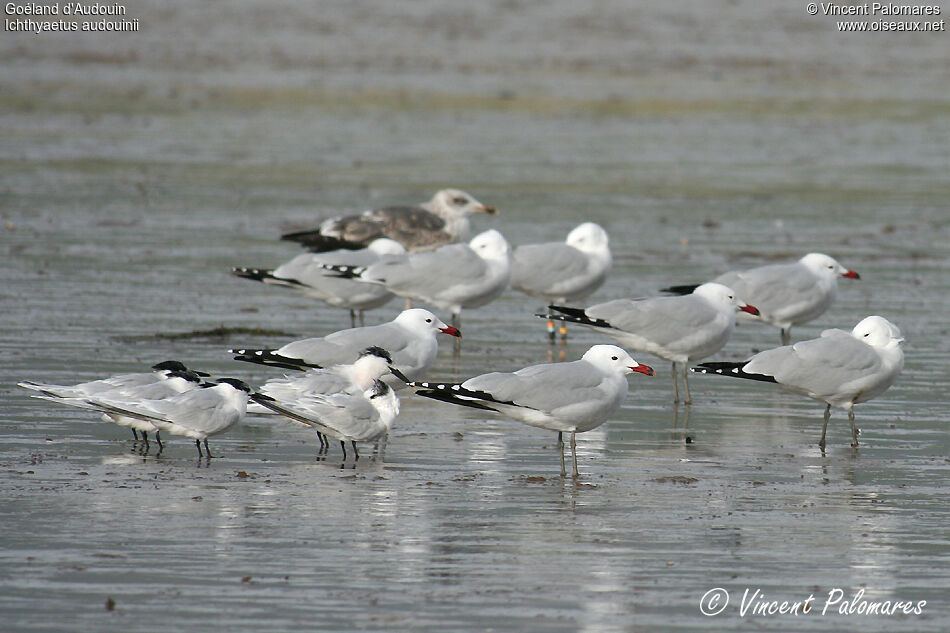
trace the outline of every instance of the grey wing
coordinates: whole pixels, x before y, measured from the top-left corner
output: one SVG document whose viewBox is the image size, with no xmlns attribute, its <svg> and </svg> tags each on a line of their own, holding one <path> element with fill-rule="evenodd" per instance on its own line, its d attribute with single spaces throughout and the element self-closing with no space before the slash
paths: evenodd
<svg viewBox="0 0 950 633">
<path fill-rule="evenodd" d="M 454 244 L 443 247 L 431 252 L 413 254 L 406 258 L 383 261 L 373 265 L 367 271 L 366 276 L 379 281 L 395 292 L 414 292 L 431 296 L 454 286 L 467 284 L 481 279 L 484 275 L 487 267 L 484 260 L 465 244 Z"/>
<path fill-rule="evenodd" d="M 815 278 L 805 267 L 795 264 L 786 264 L 760 267 L 743 271 L 733 271 L 724 274 L 714 280 L 733 289 L 739 298 L 764 311 L 771 312 L 777 307 L 800 302 L 814 292 Z"/>
<path fill-rule="evenodd" d="M 545 411 L 551 411 L 583 401 L 602 397 L 602 393 L 598 388 L 602 381 L 601 376 L 576 362 L 556 364 L 545 364 L 528 367 L 513 373 L 494 372 L 469 379 L 461 385 L 467 389 L 489 392 L 496 400 L 503 402 L 513 402 L 518 405 Z"/>
<path fill-rule="evenodd" d="M 639 300 L 616 300 L 587 308 L 584 313 L 593 318 L 605 320 L 618 329 L 640 335 L 661 346 L 666 346 L 681 339 L 684 333 L 700 330 L 718 317 L 719 313 L 700 298 L 690 295 L 670 297 L 662 297 Z"/>
<path fill-rule="evenodd" d="M 278 400 L 291 400 L 305 394 L 331 394 L 345 390 L 351 386 L 349 381 L 332 370 L 309 370 L 302 376 L 289 376 L 282 378 L 269 380 L 260 387 L 258 391 Z"/>
<path fill-rule="evenodd" d="M 562 242 L 526 245 L 519 247 L 514 251 L 511 283 L 512 287 L 538 292 L 544 294 L 556 294 L 564 291 L 557 288 L 587 273 L 589 261 L 586 255 L 577 249 Z"/>
<path fill-rule="evenodd" d="M 291 403 L 280 402 L 279 406 L 299 416 L 296 421 L 303 422 L 307 420 L 313 426 L 331 431 L 333 434 L 356 440 L 373 439 L 381 432 L 378 413 L 372 405 L 362 394 L 344 394 L 340 393 L 329 396 L 313 395 L 302 397 Z"/>
<path fill-rule="evenodd" d="M 822 337 L 762 352 L 754 356 L 743 368 L 747 372 L 773 376 L 778 383 L 818 394 L 834 393 L 843 386 L 866 376 L 881 367 L 880 357 L 872 348 L 842 330 L 830 330 L 823 333 Z"/>
</svg>

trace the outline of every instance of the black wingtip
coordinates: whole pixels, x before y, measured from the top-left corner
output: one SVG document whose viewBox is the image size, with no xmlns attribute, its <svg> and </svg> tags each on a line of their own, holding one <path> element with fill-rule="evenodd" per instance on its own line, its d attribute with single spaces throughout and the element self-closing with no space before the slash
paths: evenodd
<svg viewBox="0 0 950 633">
<path fill-rule="evenodd" d="M 334 237 L 324 235 L 319 232 L 319 229 L 287 233 L 280 236 L 280 240 L 296 242 L 313 252 L 323 252 L 337 250 L 357 250 L 365 247 L 365 244 L 353 242 Z"/>
<path fill-rule="evenodd" d="M 263 281 L 273 276 L 273 271 L 264 269 L 243 267 L 235 267 L 231 269 L 231 274 L 238 277 L 255 281 Z"/>
<path fill-rule="evenodd" d="M 688 284 L 684 285 L 676 285 L 661 289 L 661 292 L 677 295 L 687 295 L 691 293 L 702 284 Z"/>
<path fill-rule="evenodd" d="M 538 317 L 553 320 L 555 320 L 602 328 L 614 328 L 610 323 L 602 319 L 593 319 L 588 316 L 583 308 L 575 308 L 564 306 L 549 305 L 550 310 L 559 312 L 562 314 L 537 314 Z"/>
<path fill-rule="evenodd" d="M 235 354 L 232 359 L 240 361 L 253 363 L 267 366 L 300 371 L 305 371 L 310 368 L 320 369 L 323 366 L 313 363 L 309 363 L 303 359 L 289 358 L 276 354 L 274 350 L 270 350 L 262 349 L 258 350 L 242 349 L 233 349 L 229 352 Z"/>
<path fill-rule="evenodd" d="M 740 362 L 707 362 L 691 368 L 691 372 L 703 374 L 715 374 L 765 382 L 777 383 L 774 377 L 769 375 L 749 373 L 743 370 L 748 361 L 742 361 Z"/>
</svg>

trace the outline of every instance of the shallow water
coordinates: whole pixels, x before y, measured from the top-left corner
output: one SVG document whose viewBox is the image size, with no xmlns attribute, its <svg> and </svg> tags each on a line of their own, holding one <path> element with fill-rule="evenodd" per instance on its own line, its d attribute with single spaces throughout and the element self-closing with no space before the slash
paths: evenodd
<svg viewBox="0 0 950 633">
<path fill-rule="evenodd" d="M 96 36 L 5 34 L 0 89 L 0 306 L 0 504 L 0 612 L 8 631 L 353 630 L 798 630 L 944 631 L 950 626 L 947 486 L 950 480 L 946 400 L 950 282 L 950 122 L 948 42 L 945 33 L 839 36 L 831 21 L 806 16 L 803 6 L 749 2 L 679 3 L 486 3 L 464 9 L 434 0 L 408 6 L 341 2 L 307 10 L 294 3 L 128 4 L 142 32 Z M 383 456 L 340 464 L 338 451 L 317 462 L 315 438 L 296 427 L 255 419 L 210 442 L 222 458 L 198 461 L 191 443 L 171 437 L 162 456 L 139 454 L 127 432 L 91 415 L 34 401 L 14 384 L 25 378 L 72 384 L 170 358 L 257 384 L 276 373 L 229 360 L 228 347 L 275 344 L 347 326 L 347 314 L 227 275 L 229 267 L 278 265 L 298 252 L 276 239 L 283 228 L 308 225 L 322 215 L 389 202 L 416 202 L 451 184 L 501 209 L 497 218 L 475 218 L 477 228 L 498 227 L 514 244 L 559 239 L 582 220 L 608 226 L 616 259 L 614 274 L 592 300 L 653 294 L 660 287 L 821 250 L 862 273 L 862 282 L 841 282 L 838 301 L 819 321 L 793 331 L 797 341 L 877 312 L 898 324 L 907 339 L 905 373 L 889 392 L 856 410 L 863 445 L 851 451 L 845 415 L 834 412 L 826 456 L 817 451 L 822 405 L 761 386 L 696 375 L 685 443 L 684 409 L 671 406 L 668 365 L 641 354 L 658 377 L 633 376 L 626 404 L 607 425 L 578 437 L 581 480 L 560 479 L 553 433 L 407 395 Z M 464 347 L 459 361 L 444 344 L 431 378 L 444 379 L 580 356 L 598 337 L 572 328 L 568 344 L 548 346 L 534 300 L 509 292 L 490 307 L 463 313 Z M 872 600 L 928 601 L 921 615 L 880 617 L 819 612 L 833 589 Z M 816 600 L 808 616 L 739 614 L 746 587 L 773 600 Z M 718 358 L 736 359 L 778 343 L 776 330 L 744 323 Z M 705 618 L 699 600 L 716 586 L 731 592 L 723 614 Z M 222 327 L 268 329 L 261 335 L 162 337 Z M 373 324 L 395 316 L 397 301 L 367 315 Z"/>
</svg>

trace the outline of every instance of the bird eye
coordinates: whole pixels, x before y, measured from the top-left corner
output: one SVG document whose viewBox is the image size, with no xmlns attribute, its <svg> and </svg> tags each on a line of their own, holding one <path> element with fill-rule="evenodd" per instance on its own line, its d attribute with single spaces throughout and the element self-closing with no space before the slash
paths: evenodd
<svg viewBox="0 0 950 633">
<path fill-rule="evenodd" d="M 463 206 L 468 203 L 468 199 L 464 197 L 455 197 L 453 200 L 453 204 L 460 206 Z"/>
<path fill-rule="evenodd" d="M 867 337 L 868 337 L 870 333 L 869 331 L 868 333 L 866 333 L 862 336 Z"/>
<path fill-rule="evenodd" d="M 612 356 L 611 359 L 612 360 L 616 361 L 617 359 L 618 361 L 618 357 L 616 356 Z"/>
<path fill-rule="evenodd" d="M 432 319 L 428 318 L 426 319 L 426 323 L 431 323 L 432 321 Z"/>
</svg>

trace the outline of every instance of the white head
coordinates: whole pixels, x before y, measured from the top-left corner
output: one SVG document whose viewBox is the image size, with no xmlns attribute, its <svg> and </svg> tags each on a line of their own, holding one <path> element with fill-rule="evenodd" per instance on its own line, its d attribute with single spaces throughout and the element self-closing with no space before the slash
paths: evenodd
<svg viewBox="0 0 950 633">
<path fill-rule="evenodd" d="M 574 228 L 568 235 L 566 239 L 567 245 L 571 246 L 583 252 L 609 252 L 608 235 L 604 229 L 598 224 L 590 222 L 586 222 Z"/>
<path fill-rule="evenodd" d="M 387 238 L 378 238 L 369 244 L 367 249 L 376 254 L 381 255 L 396 255 L 403 254 L 407 252 L 404 246 L 394 240 Z"/>
<path fill-rule="evenodd" d="M 703 297 L 714 304 L 732 308 L 749 313 L 755 316 L 759 316 L 759 310 L 741 300 L 732 289 L 722 284 L 714 282 L 707 282 L 697 287 L 692 294 Z"/>
<path fill-rule="evenodd" d="M 619 373 L 625 375 L 635 372 L 651 376 L 655 373 L 653 369 L 646 365 L 639 364 L 622 348 L 612 345 L 594 345 L 582 357 L 582 359 L 606 371 Z"/>
<path fill-rule="evenodd" d="M 904 340 L 898 327 L 883 317 L 877 316 L 868 316 L 856 325 L 852 331 L 852 336 L 860 340 L 873 347 L 879 348 L 896 347 Z"/>
<path fill-rule="evenodd" d="M 457 328 L 447 325 L 427 309 L 413 308 L 402 312 L 394 321 L 403 327 L 412 331 L 421 333 L 432 332 L 442 332 L 457 337 L 461 337 L 461 333 Z"/>
<path fill-rule="evenodd" d="M 467 215 L 471 213 L 479 213 L 496 214 L 496 208 L 489 206 L 483 204 L 466 192 L 456 189 L 445 189 L 437 192 L 429 203 L 445 211 L 451 211 L 459 215 Z"/>
<path fill-rule="evenodd" d="M 494 229 L 490 229 L 475 236 L 469 243 L 469 247 L 483 259 L 490 260 L 501 260 L 508 259 L 511 253 L 511 249 L 510 245 L 501 233 Z"/>
<path fill-rule="evenodd" d="M 844 267 L 833 258 L 823 253 L 809 253 L 801 258 L 799 262 L 817 275 L 833 277 L 841 276 L 854 279 L 861 279 L 858 273 Z"/>
</svg>

